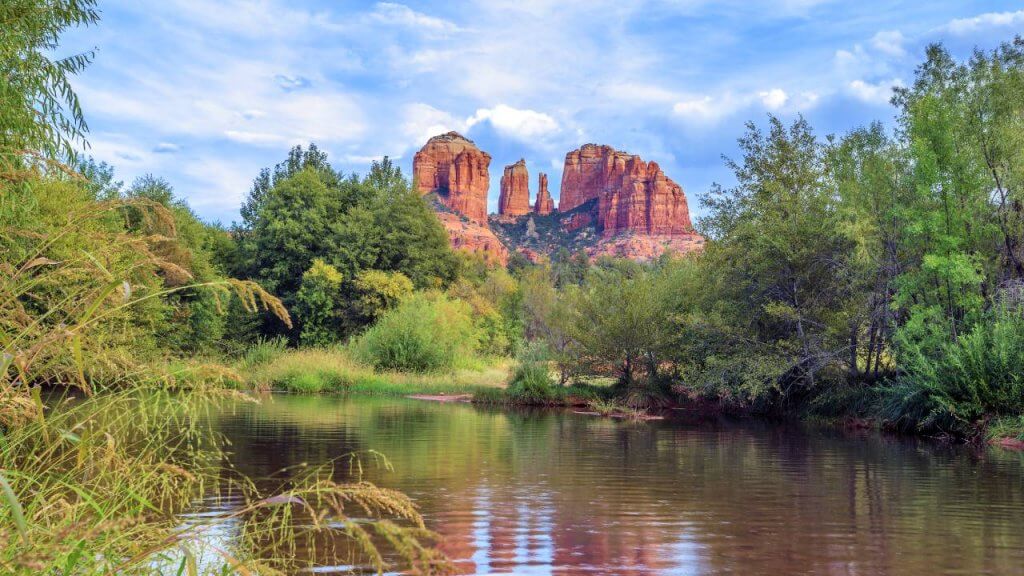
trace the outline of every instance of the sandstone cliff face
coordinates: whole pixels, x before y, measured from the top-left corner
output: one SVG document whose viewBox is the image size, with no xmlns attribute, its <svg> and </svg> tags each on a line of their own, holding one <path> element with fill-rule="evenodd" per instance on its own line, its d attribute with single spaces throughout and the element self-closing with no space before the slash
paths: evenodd
<svg viewBox="0 0 1024 576">
<path fill-rule="evenodd" d="M 524 160 L 504 168 L 497 216 L 487 220 L 487 202 L 490 156 L 469 140 L 455 132 L 432 137 L 414 157 L 413 171 L 420 193 L 437 193 L 435 211 L 448 233 L 453 248 L 481 254 L 491 264 L 502 265 L 507 263 L 510 247 L 533 259 L 560 249 L 585 250 L 592 256 L 606 254 L 641 260 L 650 260 L 669 250 L 682 253 L 703 249 L 704 239 L 693 231 L 685 195 L 681 187 L 665 175 L 658 164 L 610 147 L 588 144 L 566 155 L 558 214 L 552 219 L 535 218 L 529 214 L 546 215 L 556 211 L 547 186 L 547 175 L 539 174 L 537 200 L 530 206 L 529 176 Z"/>
<path fill-rule="evenodd" d="M 413 158 L 413 175 L 422 194 L 436 192 L 443 203 L 453 210 L 477 222 L 485 224 L 487 219 L 487 196 L 489 185 L 489 175 L 490 155 L 478 149 L 472 141 L 455 132 L 432 137 L 427 143 Z"/>
<path fill-rule="evenodd" d="M 529 213 L 530 209 L 529 177 L 525 161 L 521 159 L 514 164 L 505 167 L 501 182 L 499 202 L 499 216 L 505 219 L 513 219 Z"/>
<path fill-rule="evenodd" d="M 534 211 L 540 215 L 547 215 L 554 211 L 554 203 L 547 188 L 548 184 L 548 179 L 546 173 L 540 173 L 538 180 L 538 191 L 536 201 L 534 207 Z"/>
<path fill-rule="evenodd" d="M 588 144 L 567 154 L 563 176 L 559 210 L 566 212 L 596 198 L 598 202 L 597 223 L 605 238 L 627 232 L 654 235 L 692 235 L 693 231 L 685 195 L 681 187 L 666 176 L 656 162 L 644 162 L 640 157 L 616 150 L 610 147 Z"/>
<path fill-rule="evenodd" d="M 448 233 L 452 248 L 482 255 L 487 263 L 493 265 L 503 265 L 507 264 L 509 254 L 507 248 L 486 224 L 480 224 L 474 221 L 468 221 L 455 214 L 444 212 L 437 212 L 438 217 Z"/>
<path fill-rule="evenodd" d="M 609 146 L 601 146 L 594 144 L 588 144 L 566 154 L 560 191 L 559 212 L 567 212 L 599 196 L 609 183 L 615 181 L 616 165 L 620 165 L 618 172 L 622 171 L 627 154 L 618 152 Z"/>
</svg>

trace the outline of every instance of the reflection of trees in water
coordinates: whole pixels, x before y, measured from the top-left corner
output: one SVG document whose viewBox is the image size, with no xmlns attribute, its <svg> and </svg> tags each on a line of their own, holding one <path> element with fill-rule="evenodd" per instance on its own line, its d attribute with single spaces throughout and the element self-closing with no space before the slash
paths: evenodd
<svg viewBox="0 0 1024 576">
<path fill-rule="evenodd" d="M 303 462 L 322 462 L 345 451 L 373 449 L 388 455 L 395 472 L 371 471 L 370 480 L 408 492 L 421 505 L 430 526 L 446 535 L 445 550 L 470 573 L 482 570 L 529 572 L 555 566 L 558 573 L 613 572 L 618 574 L 712 572 L 728 569 L 742 573 L 930 573 L 935 566 L 973 573 L 1008 571 L 1024 562 L 1022 471 L 1019 459 L 984 457 L 970 451 L 874 435 L 859 437 L 762 422 L 734 423 L 723 421 L 629 423 L 558 412 L 484 410 L 462 405 L 442 405 L 379 399 L 303 399 L 288 397 L 221 421 L 235 443 L 236 463 L 258 474 Z"/>
</svg>

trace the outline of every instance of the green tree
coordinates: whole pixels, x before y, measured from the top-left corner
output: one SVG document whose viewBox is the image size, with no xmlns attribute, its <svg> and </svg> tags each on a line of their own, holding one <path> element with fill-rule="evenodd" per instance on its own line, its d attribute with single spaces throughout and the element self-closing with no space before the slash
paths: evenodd
<svg viewBox="0 0 1024 576">
<path fill-rule="evenodd" d="M 798 390 L 813 390 L 821 373 L 835 369 L 837 360 L 848 356 L 848 340 L 837 335 L 845 333 L 845 318 L 837 314 L 851 297 L 850 263 L 852 244 L 839 224 L 836 198 L 826 181 L 824 150 L 803 118 L 788 126 L 771 116 L 767 134 L 751 123 L 739 143 L 744 156 L 742 162 L 727 162 L 736 175 L 737 185 L 729 190 L 716 185 L 702 201 L 710 213 L 702 224 L 709 241 L 704 259 L 712 295 L 710 320 L 717 324 L 709 333 L 725 339 L 700 362 L 704 368 L 699 381 L 718 382 L 727 389 L 751 397 L 795 397 Z"/>
<path fill-rule="evenodd" d="M 342 275 L 332 266 L 319 259 L 314 259 L 311 267 L 303 274 L 300 288 L 296 296 L 296 312 L 303 320 L 300 339 L 304 345 L 324 346 L 338 341 L 341 335 L 340 317 L 340 304 L 342 300 Z"/>
<path fill-rule="evenodd" d="M 600 373 L 610 369 L 627 389 L 637 383 L 656 387 L 664 383 L 659 378 L 661 369 L 675 345 L 678 332 L 672 320 L 677 312 L 673 307 L 675 300 L 671 295 L 673 288 L 666 282 L 664 274 L 645 268 L 638 268 L 631 274 L 615 269 L 593 268 L 582 287 L 570 289 L 571 315 L 568 319 L 567 333 L 579 362 L 589 373 Z"/>
<path fill-rule="evenodd" d="M 95 0 L 7 0 L 0 5 L 0 30 L 4 31 L 0 45 L 0 156 L 0 161 L 10 166 L 24 153 L 36 152 L 53 159 L 73 160 L 79 146 L 84 144 L 87 127 L 77 96 L 71 86 L 70 77 L 82 71 L 92 60 L 93 50 L 56 59 L 52 56 L 59 48 L 59 37 L 68 28 L 92 25 L 99 21 Z"/>
<path fill-rule="evenodd" d="M 1024 271 L 1022 267 L 1021 170 L 1021 122 L 1024 117 L 1024 42 L 1019 38 L 990 53 L 977 51 L 968 63 L 957 63 L 941 45 L 928 46 L 926 61 L 918 68 L 914 85 L 898 90 L 894 101 L 900 109 L 900 131 L 909 148 L 912 161 L 914 197 L 906 214 L 904 247 L 906 267 L 899 277 L 895 305 L 907 316 L 899 335 L 906 348 L 920 345 L 937 351 L 982 319 L 987 305 L 1003 286 L 1020 283 Z"/>
<path fill-rule="evenodd" d="M 248 198 L 242 226 L 236 227 L 239 244 L 237 269 L 279 295 L 290 306 L 294 306 L 302 275 L 317 258 L 334 267 L 346 280 L 342 297 L 337 303 L 345 334 L 355 332 L 374 318 L 368 298 L 391 300 L 401 288 L 398 274 L 411 281 L 415 288 L 441 288 L 449 285 L 458 272 L 458 262 L 449 247 L 446 232 L 420 196 L 412 190 L 398 168 L 388 159 L 373 163 L 367 177 L 342 176 L 330 168 L 325 156 L 312 145 L 306 152 L 297 147 L 274 172 L 265 171 L 258 177 Z M 370 285 L 356 286 L 357 279 L 383 279 L 363 276 L 368 270 L 392 275 L 374 297 Z M 264 332 L 275 333 L 277 324 L 264 324 Z M 301 313 L 297 317 L 300 327 L 303 321 Z"/>
<path fill-rule="evenodd" d="M 397 271 L 389 272 L 377 270 L 364 270 L 359 272 L 353 282 L 353 287 L 356 294 L 352 304 L 354 316 L 350 321 L 357 327 L 370 324 L 386 311 L 393 308 L 413 293 L 414 286 L 411 280 L 402 273 Z"/>
</svg>

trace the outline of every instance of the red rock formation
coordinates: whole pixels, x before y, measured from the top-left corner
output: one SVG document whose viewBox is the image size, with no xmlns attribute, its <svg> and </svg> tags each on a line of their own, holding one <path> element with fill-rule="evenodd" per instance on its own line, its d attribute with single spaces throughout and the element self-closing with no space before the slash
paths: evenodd
<svg viewBox="0 0 1024 576">
<path fill-rule="evenodd" d="M 490 155 L 478 149 L 473 142 L 455 132 L 432 137 L 415 156 L 413 162 L 413 175 L 421 194 L 437 192 L 442 202 L 451 209 L 479 223 L 487 223 L 487 197 L 489 185 L 489 173 Z"/>
<path fill-rule="evenodd" d="M 568 232 L 572 232 L 587 226 L 593 222 L 593 216 L 585 212 L 573 214 L 567 218 L 561 220 L 561 224 L 564 231 Z"/>
<path fill-rule="evenodd" d="M 537 197 L 534 207 L 534 211 L 540 215 L 546 215 L 554 211 L 554 203 L 547 188 L 548 182 L 546 173 L 540 173 L 539 176 Z"/>
<path fill-rule="evenodd" d="M 508 260 L 508 250 L 500 240 L 486 224 L 482 225 L 473 221 L 468 221 L 455 214 L 444 212 L 437 212 L 438 217 L 448 233 L 451 246 L 455 249 L 481 254 L 487 263 L 493 265 L 506 265 Z"/>
<path fill-rule="evenodd" d="M 652 261 L 668 251 L 681 254 L 702 250 L 705 241 L 703 237 L 695 233 L 667 235 L 625 234 L 601 239 L 597 244 L 587 249 L 587 255 L 593 258 L 604 255 L 631 259 L 638 261 Z"/>
<path fill-rule="evenodd" d="M 599 196 L 613 178 L 617 157 L 623 164 L 627 154 L 618 152 L 609 146 L 599 146 L 595 144 L 588 144 L 566 154 L 560 192 L 559 211 L 567 212 Z"/>
<path fill-rule="evenodd" d="M 693 233 L 685 195 L 681 187 L 666 176 L 656 162 L 644 162 L 640 157 L 616 150 L 610 147 L 588 144 L 567 154 L 563 176 L 559 210 L 565 212 L 598 198 L 597 223 L 606 238 L 625 232 L 631 232 L 652 235 L 689 235 Z"/>
<path fill-rule="evenodd" d="M 505 167 L 501 182 L 501 190 L 499 200 L 499 216 L 506 220 L 515 219 L 530 212 L 528 174 L 524 158 L 513 164 Z"/>
</svg>

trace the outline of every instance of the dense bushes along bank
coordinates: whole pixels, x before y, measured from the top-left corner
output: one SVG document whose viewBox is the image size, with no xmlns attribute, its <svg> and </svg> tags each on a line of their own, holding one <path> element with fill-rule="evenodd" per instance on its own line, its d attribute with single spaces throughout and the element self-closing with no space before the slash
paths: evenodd
<svg viewBox="0 0 1024 576">
<path fill-rule="evenodd" d="M 821 140 L 803 119 L 752 124 L 739 141 L 743 157 L 730 162 L 737 184 L 704 195 L 706 252 L 644 264 L 560 252 L 539 265 L 514 257 L 508 269 L 488 269 L 480 260 L 450 251 L 444 230 L 398 168 L 385 158 L 363 176 L 339 173 L 316 146 L 292 149 L 282 163 L 258 175 L 232 227 L 203 222 L 159 177 L 147 176 L 125 187 L 112 167 L 75 157 L 88 131 L 68 78 L 89 64 L 89 53 L 53 62 L 63 29 L 96 22 L 95 3 L 21 0 L 0 7 L 7 33 L 0 41 L 0 345 L 0 569 L 27 572 L 144 571 L 158 555 L 176 556 L 186 571 L 191 551 L 173 535 L 174 516 L 204 484 L 212 452 L 178 444 L 158 431 L 181 426 L 191 405 L 148 405 L 129 390 L 190 390 L 200 405 L 238 383 L 239 375 L 223 366 L 241 361 L 256 384 L 320 392 L 340 385 L 374 391 L 456 385 L 472 390 L 486 358 L 516 357 L 507 391 L 476 390 L 482 399 L 548 403 L 596 392 L 584 383 L 599 377 L 614 383 L 591 398 L 596 410 L 651 409 L 691 399 L 752 412 L 867 418 L 900 430 L 967 437 L 994 434 L 1024 436 L 1024 197 L 1024 41 L 1019 39 L 959 64 L 938 45 L 929 49 L 912 85 L 895 92 L 896 130 L 874 125 Z M 324 512 L 356 487 L 313 478 L 302 496 Z M 432 568 L 438 556 L 382 523 L 382 536 L 402 539 L 408 563 Z M 42 403 L 40 385 L 70 386 L 91 397 L 77 406 Z M 307 348 L 260 364 L 260 343 L 277 337 L 283 346 Z M 381 509 L 398 510 L 419 526 L 400 494 L 372 492 Z M 333 511 L 349 537 L 369 542 L 364 527 Z M 224 558 L 227 571 L 260 555 L 248 547 L 241 558 Z M 283 527 L 256 523 L 253 545 Z"/>
<path fill-rule="evenodd" d="M 728 162 L 737 179 L 734 187 L 716 186 L 701 198 L 707 212 L 699 226 L 708 239 L 705 253 L 643 264 L 560 252 L 538 265 L 515 256 L 507 269 L 489 269 L 480 260 L 450 250 L 442 227 L 399 169 L 385 157 L 362 176 L 337 172 L 316 145 L 291 150 L 282 162 L 257 174 L 234 226 L 202 222 L 161 178 L 147 176 L 126 187 L 109 166 L 68 157 L 85 132 L 83 119 L 18 114 L 88 62 L 60 69 L 41 67 L 18 90 L 4 91 L 3 262 L 3 379 L 14 388 L 42 382 L 74 383 L 86 390 L 134 382 L 139 372 L 160 381 L 159 369 L 140 368 L 198 354 L 228 365 L 256 343 L 277 338 L 291 348 L 345 348 L 352 359 L 379 371 L 442 374 L 494 357 L 518 357 L 509 393 L 542 399 L 565 385 L 609 377 L 621 402 L 642 409 L 691 399 L 746 411 L 868 418 L 901 430 L 972 437 L 997 422 L 999 430 L 1012 430 L 1021 423 L 1022 287 L 1024 283 L 1024 159 L 1024 41 L 1019 39 L 959 64 L 939 46 L 930 46 L 912 85 L 895 91 L 897 125 L 892 132 L 877 124 L 821 139 L 802 118 L 788 124 L 770 116 L 765 129 L 752 122 L 739 142 L 743 157 Z M 52 48 L 62 27 L 95 18 L 74 8 L 38 12 L 49 25 L 26 27 Z M 291 387 L 312 390 L 334 387 L 315 375 L 288 375 Z M 58 161 L 76 160 L 75 171 Z"/>
</svg>

